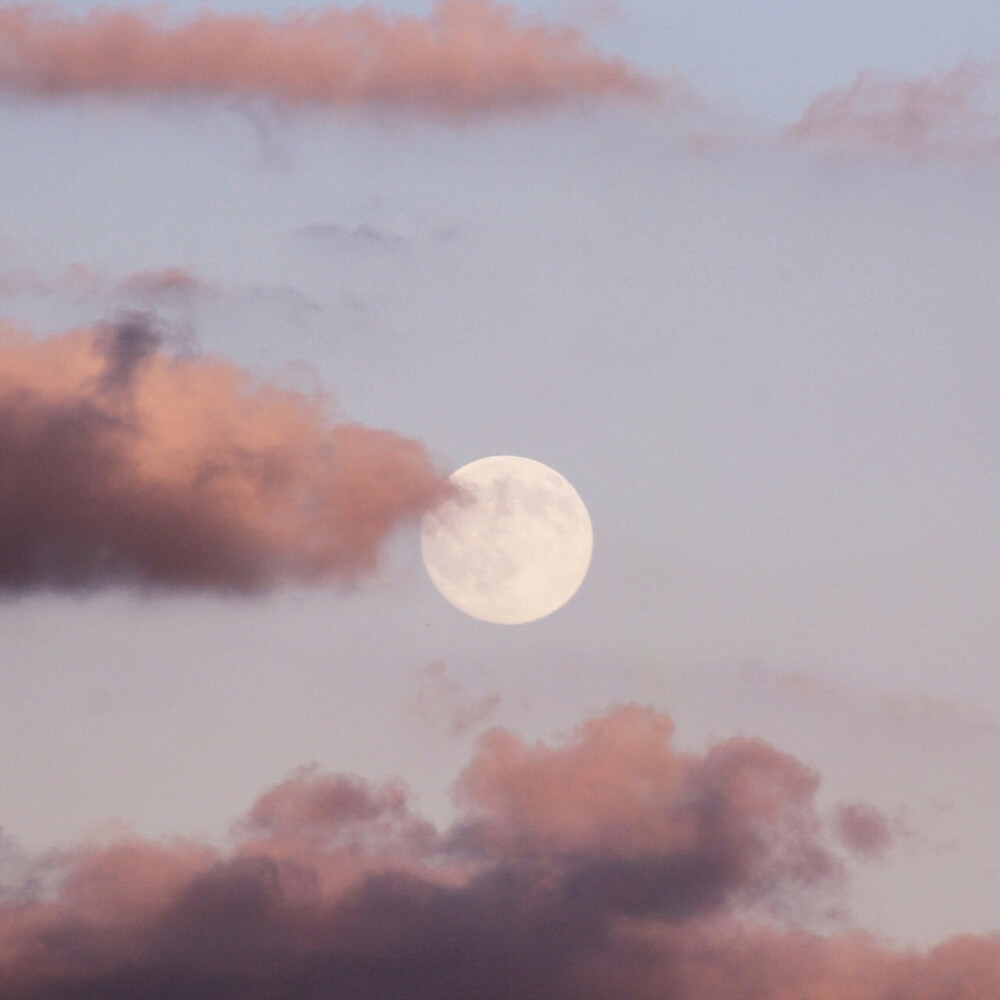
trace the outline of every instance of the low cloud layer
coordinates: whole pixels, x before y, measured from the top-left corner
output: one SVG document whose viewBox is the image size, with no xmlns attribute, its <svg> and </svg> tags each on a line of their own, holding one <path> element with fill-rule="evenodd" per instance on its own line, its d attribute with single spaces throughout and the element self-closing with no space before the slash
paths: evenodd
<svg viewBox="0 0 1000 1000">
<path fill-rule="evenodd" d="M 447 495 L 448 485 L 417 441 L 351 423 L 331 424 L 322 399 L 262 383 L 230 362 L 202 357 L 174 357 L 162 351 L 158 335 L 143 318 L 133 318 L 111 326 L 80 330 L 46 340 L 0 325 L 0 590 L 79 589 L 108 585 L 252 592 L 291 582 L 353 581 L 374 569 L 385 537 L 401 523 L 417 518 Z"/>
<path fill-rule="evenodd" d="M 586 723 L 561 745 L 527 744 L 506 730 L 487 733 L 458 785 L 461 814 L 453 828 L 441 834 L 413 812 L 404 788 L 391 782 L 381 786 L 307 767 L 264 794 L 234 828 L 234 842 L 227 851 L 199 842 L 122 837 L 65 851 L 39 868 L 50 887 L 0 903 L 0 999 L 5 1000 L 192 1000 L 254 996 L 266 1000 L 374 1000 L 386 997 L 433 997 L 437 1000 L 653 1000 L 888 1000 L 980 1000 L 1000 994 L 1000 938 L 953 939 L 926 953 L 895 951 L 859 933 L 824 935 L 791 925 L 786 914 L 842 877 L 842 866 L 814 804 L 818 777 L 800 762 L 757 740 L 730 739 L 698 757 L 673 750 L 671 720 L 651 710 L 625 706 Z"/>
<path fill-rule="evenodd" d="M 576 29 L 518 16 L 512 7 L 487 0 L 440 0 L 426 18 L 390 14 L 373 5 L 291 12 L 277 21 L 262 15 L 202 13 L 183 23 L 172 23 L 149 10 L 100 8 L 83 15 L 43 4 L 14 5 L 0 9 L 0 86 L 26 94 L 185 95 L 222 95 L 337 107 L 381 106 L 448 115 L 464 115 L 553 105 L 584 98 L 649 96 L 662 89 L 622 60 L 600 55 Z"/>
<path fill-rule="evenodd" d="M 901 80 L 873 72 L 862 72 L 849 87 L 829 89 L 814 100 L 797 123 L 788 130 L 786 140 L 847 152 L 896 155 L 915 160 L 938 158 L 978 160 L 993 157 L 1000 151 L 1000 115 L 996 98 L 997 65 L 965 63 L 954 70 L 911 80 Z"/>
</svg>

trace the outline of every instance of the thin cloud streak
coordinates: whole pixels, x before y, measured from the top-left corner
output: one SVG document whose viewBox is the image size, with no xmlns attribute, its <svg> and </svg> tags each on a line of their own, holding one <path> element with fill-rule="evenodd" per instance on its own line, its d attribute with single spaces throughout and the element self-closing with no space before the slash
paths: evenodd
<svg viewBox="0 0 1000 1000">
<path fill-rule="evenodd" d="M 80 17 L 57 7 L 38 4 L 13 5 L 0 10 L 0 85 L 11 91 L 47 97 L 69 94 L 207 96 L 272 99 L 295 105 L 318 105 L 337 108 L 378 107 L 457 117 L 557 105 L 582 99 L 668 97 L 687 105 L 691 99 L 681 81 L 656 83 L 621 59 L 603 56 L 574 28 L 519 16 L 513 7 L 488 0 L 439 0 L 426 18 L 390 14 L 374 5 L 292 12 L 275 21 L 263 15 L 201 13 L 186 22 L 172 25 L 148 10 L 99 8 Z"/>
<path fill-rule="evenodd" d="M 738 669 L 741 678 L 754 684 L 765 684 L 803 703 L 816 707 L 845 711 L 855 716 L 874 715 L 888 722 L 903 724 L 914 729 L 939 731 L 952 735 L 976 735 L 994 741 L 1000 738 L 1000 722 L 980 706 L 929 695 L 914 695 L 853 686 L 847 683 L 819 677 L 804 671 L 781 671 L 752 662 Z"/>
<path fill-rule="evenodd" d="M 218 359 L 168 356 L 148 320 L 139 315 L 110 326 L 79 330 L 44 341 L 0 325 L 0 566 L 0 591 L 81 590 L 103 586 L 257 592 L 288 583 L 352 582 L 374 571 L 383 542 L 394 528 L 418 517 L 448 495 L 449 487 L 418 441 L 351 423 L 330 423 L 323 399 L 258 382 L 235 365 Z"/>
<path fill-rule="evenodd" d="M 408 238 L 369 223 L 364 223 L 351 227 L 330 223 L 321 223 L 302 226 L 293 231 L 292 236 L 297 239 L 322 248 L 336 250 L 356 250 L 360 248 L 374 248 L 393 249 L 408 245 Z"/>
<path fill-rule="evenodd" d="M 440 834 L 412 810 L 405 788 L 304 768 L 263 794 L 239 823 L 229 850 L 190 840 L 149 841 L 131 835 L 79 846 L 43 860 L 49 892 L 36 888 L 0 904 L 0 1000 L 191 1000 L 251 996 L 273 1000 L 374 1000 L 388 996 L 433 997 L 443 1000 L 595 1000 L 612 996 L 627 1000 L 786 999 L 875 1000 L 904 995 L 910 1000 L 982 1000 L 1000 990 L 1000 938 L 968 937 L 947 942 L 927 953 L 897 951 L 860 933 L 818 934 L 775 916 L 789 900 L 807 899 L 841 880 L 843 868 L 814 804 L 818 776 L 798 761 L 757 740 L 731 739 L 698 756 L 674 751 L 670 718 L 649 709 L 626 705 L 586 722 L 560 745 L 527 744 L 506 730 L 487 733 L 459 782 L 461 813 L 454 827 Z"/>
<path fill-rule="evenodd" d="M 0 270 L 0 293 L 11 296 L 67 296 L 75 300 L 103 299 L 143 306 L 181 306 L 186 308 L 217 301 L 258 300 L 274 300 L 302 310 L 318 311 L 320 306 L 289 286 L 227 285 L 214 281 L 190 267 L 174 266 L 145 269 L 121 276 L 108 275 L 83 264 L 74 264 L 55 272 L 44 272 L 36 268 Z"/>
<path fill-rule="evenodd" d="M 60 294 L 82 298 L 104 296 L 139 299 L 149 301 L 184 301 L 188 302 L 220 296 L 223 291 L 189 268 L 175 266 L 138 271 L 116 280 L 86 265 L 73 264 L 56 273 L 46 273 L 37 269 L 12 270 L 0 272 L 0 292 L 12 296 L 44 296 Z"/>
</svg>

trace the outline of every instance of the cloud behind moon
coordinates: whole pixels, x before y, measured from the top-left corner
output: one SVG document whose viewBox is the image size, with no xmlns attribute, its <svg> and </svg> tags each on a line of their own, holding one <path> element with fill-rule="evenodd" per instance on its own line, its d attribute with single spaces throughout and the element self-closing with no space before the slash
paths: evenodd
<svg viewBox="0 0 1000 1000">
<path fill-rule="evenodd" d="M 251 592 L 289 583 L 351 582 L 374 570 L 385 537 L 397 526 L 419 516 L 451 493 L 419 442 L 357 424 L 330 422 L 323 399 L 267 385 L 230 362 L 205 357 L 172 357 L 160 350 L 159 336 L 141 316 L 106 327 L 82 329 L 43 341 L 6 326 L 0 333 L 0 591 L 75 590 L 108 585 Z"/>
</svg>

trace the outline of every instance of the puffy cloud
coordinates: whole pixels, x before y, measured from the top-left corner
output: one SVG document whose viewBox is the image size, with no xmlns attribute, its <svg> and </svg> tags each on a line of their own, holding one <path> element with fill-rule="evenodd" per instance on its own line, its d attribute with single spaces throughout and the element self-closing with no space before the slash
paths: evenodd
<svg viewBox="0 0 1000 1000">
<path fill-rule="evenodd" d="M 434 997 L 438 1000 L 591 1000 L 612 995 L 627 1000 L 881 1000 L 898 995 L 913 1000 L 982 1000 L 1000 991 L 1000 938 L 953 939 L 927 953 L 895 951 L 860 933 L 826 936 L 774 920 L 769 901 L 821 887 L 840 870 L 814 804 L 817 776 L 799 762 L 760 742 L 740 739 L 722 743 L 700 756 L 675 751 L 669 718 L 650 710 L 626 706 L 586 723 L 560 745 L 529 744 L 499 729 L 485 736 L 459 783 L 460 817 L 453 828 L 440 834 L 413 813 L 402 785 L 380 786 L 306 767 L 262 795 L 242 821 L 228 850 L 187 841 L 150 842 L 131 837 L 85 846 L 49 860 L 51 890 L 0 904 L 0 999 L 5 1000 L 193 1000 L 252 996 L 272 1000 L 373 1000 L 387 996 Z"/>
<path fill-rule="evenodd" d="M 397 857 L 404 853 L 403 847 L 421 852 L 433 839 L 433 828 L 411 812 L 405 786 L 397 782 L 388 782 L 377 788 L 354 777 L 322 773 L 314 764 L 300 769 L 283 782 L 263 794 L 236 828 L 244 838 L 257 838 L 269 850 L 277 842 L 298 845 L 353 845 L 354 849 L 364 848 L 370 852 L 385 848 Z"/>
<path fill-rule="evenodd" d="M 39 95 L 90 94 L 227 95 L 339 107 L 377 106 L 459 116 L 608 96 L 645 97 L 661 91 L 688 100 L 681 83 L 656 85 L 622 60 L 600 56 L 576 29 L 518 17 L 514 8 L 488 0 L 440 0 L 425 19 L 389 14 L 374 5 L 292 12 L 275 21 L 263 15 L 201 13 L 184 23 L 170 24 L 148 11 L 100 8 L 79 17 L 56 7 L 38 4 L 9 5 L 0 10 L 0 84 L 12 90 Z"/>
<path fill-rule="evenodd" d="M 149 588 L 200 588 L 252 592 L 291 582 L 353 581 L 375 568 L 383 541 L 397 525 L 417 517 L 448 495 L 449 486 L 417 442 L 352 423 L 330 423 L 322 399 L 255 381 L 247 372 L 224 360 L 166 355 L 148 321 L 137 318 L 40 341 L 9 327 L 0 327 L 0 587 L 9 592 L 125 584 Z"/>
<path fill-rule="evenodd" d="M 785 135 L 789 142 L 813 144 L 836 150 L 874 154 L 894 154 L 917 160 L 939 157 L 977 159 L 995 156 L 1000 149 L 1000 120 L 994 99 L 991 104 L 989 88 L 997 79 L 997 66 L 967 62 L 952 71 L 910 80 L 900 80 L 870 71 L 861 73 L 849 87 L 832 89 L 818 96 Z"/>
<path fill-rule="evenodd" d="M 630 706 L 586 723 L 566 747 L 528 746 L 507 731 L 495 730 L 484 737 L 477 758 L 459 778 L 457 792 L 470 814 L 455 833 L 466 847 L 500 857 L 551 856 L 571 860 L 566 878 L 578 900 L 625 915 L 640 916 L 655 912 L 675 917 L 696 915 L 732 901 L 766 900 L 780 908 L 800 889 L 834 884 L 842 875 L 840 860 L 825 846 L 822 825 L 812 805 L 819 777 L 804 765 L 761 741 L 737 738 L 717 744 L 703 757 L 684 755 L 669 749 L 674 725 L 666 715 Z"/>
</svg>

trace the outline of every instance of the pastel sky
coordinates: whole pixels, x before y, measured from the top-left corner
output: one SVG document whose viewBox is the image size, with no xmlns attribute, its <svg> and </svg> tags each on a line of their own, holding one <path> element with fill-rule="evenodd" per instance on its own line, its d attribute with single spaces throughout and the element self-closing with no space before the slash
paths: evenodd
<svg viewBox="0 0 1000 1000">
<path fill-rule="evenodd" d="M 756 1000 L 983 1000 L 1000 995 L 1000 450 L 1000 348 L 996 328 L 1000 235 L 1000 25 L 993 2 L 568 0 L 403 2 L 355 7 L 171 3 L 154 8 L 0 4 L 0 1000 L 239 997 Z M 566 608 L 530 626 L 493 626 L 463 616 L 436 593 L 419 561 L 418 520 L 448 496 L 448 472 L 488 454 L 525 455 L 558 469 L 586 500 L 596 535 L 590 576 Z"/>
</svg>

